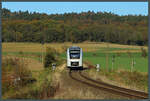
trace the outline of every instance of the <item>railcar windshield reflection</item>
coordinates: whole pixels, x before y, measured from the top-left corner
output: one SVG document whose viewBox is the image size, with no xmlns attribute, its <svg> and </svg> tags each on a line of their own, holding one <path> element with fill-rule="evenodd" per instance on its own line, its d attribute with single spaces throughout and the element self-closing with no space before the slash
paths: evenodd
<svg viewBox="0 0 150 101">
<path fill-rule="evenodd" d="M 70 59 L 80 59 L 80 53 L 70 53 Z"/>
</svg>

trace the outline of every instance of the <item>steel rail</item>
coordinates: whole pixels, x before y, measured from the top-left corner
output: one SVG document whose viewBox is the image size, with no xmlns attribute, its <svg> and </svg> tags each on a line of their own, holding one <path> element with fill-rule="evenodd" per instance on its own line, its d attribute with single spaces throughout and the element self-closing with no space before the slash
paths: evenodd
<svg viewBox="0 0 150 101">
<path fill-rule="evenodd" d="M 72 72 L 69 72 L 69 75 L 72 79 L 84 84 L 85 84 L 92 87 L 106 91 L 114 94 L 114 93 L 119 95 L 124 96 L 131 98 L 145 99 L 148 97 L 131 94 L 120 90 L 118 90 L 108 87 L 105 86 L 104 88 L 104 85 L 98 85 L 90 83 L 86 81 L 80 80 L 79 78 L 75 78 L 72 74 Z M 80 76 L 83 78 L 81 75 Z M 95 83 L 94 81 L 93 83 Z M 85 79 L 85 78 L 84 77 L 84 79 Z M 87 79 L 86 78 L 86 80 L 87 80 Z"/>
<path fill-rule="evenodd" d="M 147 93 L 134 90 L 126 88 L 120 87 L 106 83 L 99 81 L 97 81 L 88 77 L 84 75 L 80 72 L 79 71 L 80 76 L 81 76 L 86 79 L 96 83 L 110 88 L 115 89 L 126 92 L 126 93 L 130 93 L 131 95 L 131 93 L 135 95 L 143 97 L 144 99 L 148 98 L 148 94 Z"/>
</svg>

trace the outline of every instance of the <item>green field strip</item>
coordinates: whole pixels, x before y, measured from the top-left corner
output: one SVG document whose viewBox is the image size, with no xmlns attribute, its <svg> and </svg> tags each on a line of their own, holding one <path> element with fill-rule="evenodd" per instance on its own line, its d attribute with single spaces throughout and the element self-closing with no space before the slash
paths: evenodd
<svg viewBox="0 0 150 101">
<path fill-rule="evenodd" d="M 148 57 L 144 58 L 145 57 L 142 57 L 140 52 L 138 53 L 131 53 L 131 56 L 130 56 L 126 53 L 121 53 L 120 52 L 119 57 L 117 53 L 102 53 L 99 51 L 95 52 L 84 52 L 83 55 L 83 59 L 84 61 L 88 61 L 92 63 L 93 65 L 100 64 L 101 66 L 101 68 L 106 69 L 106 56 L 108 56 L 108 68 L 111 69 L 112 69 L 112 57 L 115 56 L 114 61 L 113 69 L 122 69 L 131 70 L 132 65 L 132 61 L 134 58 L 135 64 L 133 70 L 136 70 L 142 72 L 147 72 L 148 70 Z M 64 53 L 60 55 L 61 58 L 66 59 L 66 53 Z M 92 54 L 96 53 L 97 55 L 95 56 Z"/>
</svg>

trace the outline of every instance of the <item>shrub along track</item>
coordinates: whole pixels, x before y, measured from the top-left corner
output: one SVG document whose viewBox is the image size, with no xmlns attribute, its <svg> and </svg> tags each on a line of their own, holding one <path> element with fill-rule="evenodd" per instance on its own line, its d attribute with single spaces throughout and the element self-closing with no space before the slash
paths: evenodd
<svg viewBox="0 0 150 101">
<path fill-rule="evenodd" d="M 146 99 L 148 98 L 148 94 L 146 93 L 133 90 L 129 89 L 116 86 L 112 85 L 102 82 L 94 80 L 84 75 L 83 74 L 80 70 L 79 72 L 74 73 L 79 76 L 80 74 L 81 79 L 80 77 L 80 80 L 79 77 L 77 78 L 78 77 L 74 75 L 74 77 L 72 72 L 69 72 L 69 75 L 72 79 L 84 84 L 89 85 L 87 86 L 91 86 L 98 89 L 106 91 L 110 93 L 111 93 L 123 96 L 123 97 L 127 97 L 133 99 Z"/>
</svg>

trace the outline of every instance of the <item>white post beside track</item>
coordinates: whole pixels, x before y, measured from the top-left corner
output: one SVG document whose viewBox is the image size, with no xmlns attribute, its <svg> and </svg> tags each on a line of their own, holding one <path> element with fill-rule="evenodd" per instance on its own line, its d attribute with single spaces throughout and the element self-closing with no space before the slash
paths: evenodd
<svg viewBox="0 0 150 101">
<path fill-rule="evenodd" d="M 96 64 L 97 71 L 101 70 L 100 69 L 100 65 L 98 64 Z"/>
</svg>

